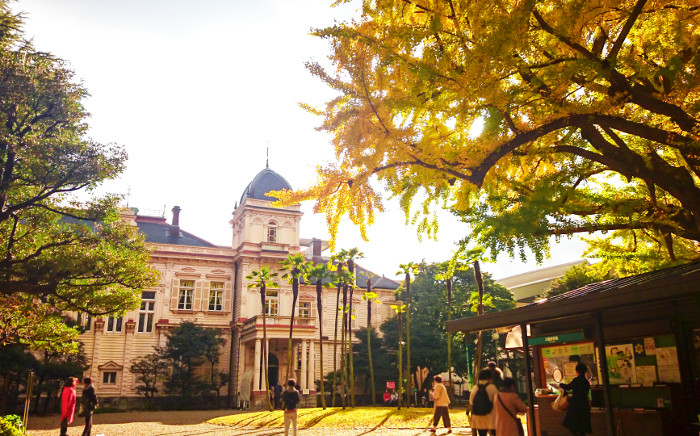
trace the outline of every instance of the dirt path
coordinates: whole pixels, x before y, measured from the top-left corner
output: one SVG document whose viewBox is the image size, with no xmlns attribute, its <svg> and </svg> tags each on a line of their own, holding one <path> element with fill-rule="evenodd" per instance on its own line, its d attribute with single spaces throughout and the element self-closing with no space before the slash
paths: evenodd
<svg viewBox="0 0 700 436">
<path fill-rule="evenodd" d="M 238 413 L 234 410 L 215 410 L 213 411 L 176 411 L 154 412 L 135 412 L 100 414 L 94 416 L 92 436 L 102 434 L 109 436 L 163 436 L 167 435 L 182 436 L 214 435 L 229 436 L 264 436 L 283 435 L 284 431 L 280 428 L 254 429 L 224 427 L 206 423 L 208 419 Z M 424 429 L 333 429 L 311 428 L 298 430 L 299 436 L 360 436 L 364 435 L 379 436 L 427 436 L 431 435 Z M 29 436 L 56 436 L 59 432 L 59 414 L 45 417 L 30 417 L 28 428 Z M 83 418 L 78 417 L 69 428 L 68 435 L 79 435 L 83 429 Z M 471 435 L 471 429 L 454 429 L 453 435 Z M 447 430 L 439 429 L 436 435 L 445 435 Z"/>
</svg>

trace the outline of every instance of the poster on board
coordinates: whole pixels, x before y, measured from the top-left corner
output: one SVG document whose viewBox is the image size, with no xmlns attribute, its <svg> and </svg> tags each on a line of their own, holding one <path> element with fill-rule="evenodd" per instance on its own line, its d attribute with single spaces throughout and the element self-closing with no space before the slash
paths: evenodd
<svg viewBox="0 0 700 436">
<path fill-rule="evenodd" d="M 626 384 L 637 383 L 635 367 L 634 350 L 634 345 L 631 343 L 624 344 L 610 345 L 605 347 L 608 364 L 608 373 L 610 384 Z"/>
</svg>

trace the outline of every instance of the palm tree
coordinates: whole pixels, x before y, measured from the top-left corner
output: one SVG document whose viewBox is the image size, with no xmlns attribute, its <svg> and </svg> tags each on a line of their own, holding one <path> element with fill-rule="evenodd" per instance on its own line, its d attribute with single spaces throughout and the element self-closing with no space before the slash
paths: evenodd
<svg viewBox="0 0 700 436">
<path fill-rule="evenodd" d="M 265 384 L 266 388 L 265 393 L 269 410 L 272 411 L 273 409 L 270 399 L 269 391 L 268 360 L 267 334 L 266 327 L 266 289 L 269 288 L 278 287 L 278 284 L 274 281 L 277 276 L 277 273 L 272 273 L 269 267 L 264 266 L 258 270 L 252 271 L 250 275 L 246 276 L 246 279 L 253 281 L 248 285 L 248 288 L 259 287 L 260 291 L 262 311 L 263 327 L 263 369 L 265 376 Z"/>
<path fill-rule="evenodd" d="M 403 348 L 402 338 L 403 334 L 402 329 L 402 314 L 406 311 L 406 306 L 402 301 L 397 301 L 397 305 L 393 305 L 389 306 L 397 313 L 398 331 L 398 396 L 397 407 L 399 411 L 401 407 L 402 395 L 402 346 Z"/>
<path fill-rule="evenodd" d="M 371 392 L 372 406 L 376 405 L 376 400 L 375 385 L 371 345 L 371 331 L 372 327 L 371 323 L 372 303 L 380 304 L 379 295 L 372 291 L 372 285 L 371 280 L 374 275 L 368 272 L 367 275 L 367 280 L 366 291 L 362 297 L 368 303 L 367 312 L 367 337 L 368 357 L 368 361 L 370 373 Z"/>
<path fill-rule="evenodd" d="M 456 269 L 462 269 L 454 260 L 452 261 L 446 262 L 439 265 L 438 270 L 441 272 L 435 276 L 435 280 L 445 280 L 447 302 L 447 321 L 451 321 L 452 301 L 452 289 L 454 273 Z M 451 334 L 448 330 L 447 335 L 447 361 L 449 386 L 453 386 L 452 381 L 452 351 Z M 449 397 L 452 398 L 454 394 L 454 390 L 449 388 L 448 393 Z"/>
<path fill-rule="evenodd" d="M 337 382 L 336 378 L 337 372 L 337 340 L 338 326 L 339 308 L 340 294 L 342 287 L 342 282 L 340 277 L 343 273 L 343 266 L 342 262 L 338 262 L 336 269 L 336 276 L 335 274 L 337 291 L 336 298 L 335 314 L 334 337 L 333 367 L 332 388 L 332 407 L 335 407 L 335 403 Z M 331 262 L 338 260 L 338 255 L 331 256 Z"/>
<path fill-rule="evenodd" d="M 484 288 L 483 279 L 480 268 L 480 264 L 478 260 L 473 261 L 474 274 L 478 290 L 478 303 L 476 306 L 477 316 L 482 316 L 484 313 Z M 482 352 L 483 344 L 483 336 L 482 331 L 479 331 L 477 335 L 477 343 L 475 351 L 474 374 L 477 374 L 481 367 Z"/>
<path fill-rule="evenodd" d="M 413 262 L 410 262 L 406 264 L 400 264 L 401 271 L 397 272 L 397 274 L 405 273 L 406 301 L 406 337 L 407 353 L 406 360 L 407 384 L 406 389 L 409 406 L 411 403 L 410 399 L 411 391 L 410 387 L 411 385 L 411 378 L 410 347 L 411 343 L 410 338 L 410 312 L 411 298 L 410 294 L 411 274 L 415 274 L 418 272 L 419 266 Z"/>
<path fill-rule="evenodd" d="M 349 367 L 350 373 L 349 377 L 350 381 L 351 407 L 355 407 L 354 380 L 354 365 L 352 339 L 352 319 L 354 318 L 353 311 L 353 295 L 356 284 L 355 275 L 355 259 L 359 259 L 364 257 L 364 254 L 355 247 L 345 251 L 346 266 L 347 265 L 350 280 L 347 284 L 350 292 L 349 297 L 349 305 L 347 321 Z"/>
<path fill-rule="evenodd" d="M 319 330 L 319 342 L 320 364 L 321 384 L 320 382 L 322 409 L 326 410 L 324 379 L 323 344 L 323 336 L 322 329 L 323 323 L 322 312 L 322 290 L 323 286 L 331 287 L 329 282 L 324 285 L 324 280 L 328 280 L 332 281 L 334 277 L 334 266 L 330 263 L 318 263 L 308 268 L 308 276 L 311 282 L 314 282 L 316 286 L 318 322 Z"/>
<path fill-rule="evenodd" d="M 296 304 L 299 292 L 299 282 L 301 278 L 304 278 L 308 268 L 307 262 L 303 254 L 296 254 L 292 255 L 288 255 L 286 259 L 279 262 L 283 266 L 278 270 L 286 273 L 281 277 L 292 284 L 293 299 L 291 311 L 289 336 L 288 341 L 288 362 L 286 376 L 287 381 L 290 377 L 290 373 L 293 359 L 292 352 L 292 343 L 294 323 Z"/>
</svg>

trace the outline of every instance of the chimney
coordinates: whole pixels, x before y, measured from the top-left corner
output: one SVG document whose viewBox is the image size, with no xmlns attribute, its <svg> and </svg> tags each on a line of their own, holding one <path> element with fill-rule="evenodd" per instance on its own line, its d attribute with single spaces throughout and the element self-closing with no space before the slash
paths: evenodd
<svg viewBox="0 0 700 436">
<path fill-rule="evenodd" d="M 179 223 L 179 216 L 181 209 L 179 206 L 174 206 L 172 210 L 173 215 L 172 216 L 172 222 L 170 230 L 170 236 L 173 237 L 179 237 L 180 232 Z"/>
<path fill-rule="evenodd" d="M 323 243 L 322 239 L 312 238 L 311 242 L 312 250 L 312 260 L 316 262 L 320 260 L 322 256 L 322 247 Z"/>
</svg>

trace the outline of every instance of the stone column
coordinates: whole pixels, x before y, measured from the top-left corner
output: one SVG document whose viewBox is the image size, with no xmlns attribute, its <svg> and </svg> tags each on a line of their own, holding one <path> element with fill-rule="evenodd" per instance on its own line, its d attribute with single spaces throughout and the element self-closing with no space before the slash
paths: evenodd
<svg viewBox="0 0 700 436">
<path fill-rule="evenodd" d="M 301 345 L 302 346 L 301 359 L 300 383 L 300 389 L 307 389 L 307 379 L 306 381 L 307 373 L 307 340 L 302 340 Z"/>
<path fill-rule="evenodd" d="M 308 370 L 307 383 L 309 390 L 310 388 L 310 393 L 315 393 L 315 352 L 314 341 L 313 339 L 309 341 L 309 357 Z"/>
<path fill-rule="evenodd" d="M 257 391 L 264 390 L 264 388 L 261 388 L 260 382 L 261 382 L 260 372 L 261 366 L 261 339 L 256 339 L 255 343 L 254 364 L 253 391 Z"/>
</svg>

